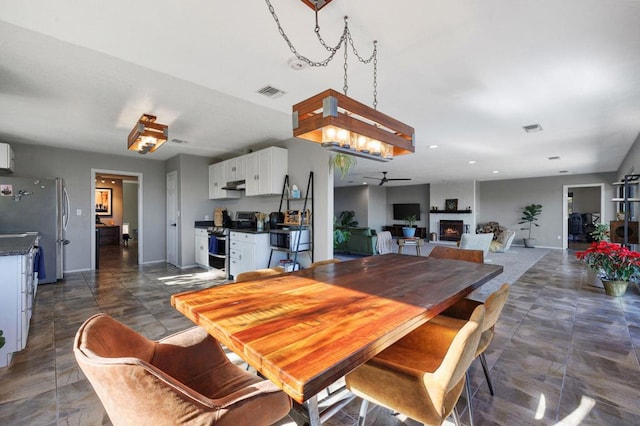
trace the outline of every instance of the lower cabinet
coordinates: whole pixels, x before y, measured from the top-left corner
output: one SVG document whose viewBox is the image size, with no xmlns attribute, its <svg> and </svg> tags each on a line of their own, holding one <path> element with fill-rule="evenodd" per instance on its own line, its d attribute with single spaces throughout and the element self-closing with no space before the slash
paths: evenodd
<svg viewBox="0 0 640 426">
<path fill-rule="evenodd" d="M 208 233 L 206 229 L 195 228 L 195 262 L 200 266 L 207 269 L 209 268 L 208 239 Z"/>
<path fill-rule="evenodd" d="M 6 340 L 4 346 L 0 350 L 0 367 L 8 366 L 14 353 L 24 349 L 27 343 L 27 339 L 30 319 L 32 315 L 35 293 L 37 289 L 33 271 L 34 249 L 31 249 L 26 255 L 0 256 L 0 281 L 1 285 L 0 310 L 0 327 Z"/>
<path fill-rule="evenodd" d="M 229 242 L 230 246 L 229 253 L 230 274 L 235 278 L 240 273 L 268 267 L 268 264 L 270 252 L 269 233 L 259 233 L 259 234 L 231 231 Z"/>
</svg>

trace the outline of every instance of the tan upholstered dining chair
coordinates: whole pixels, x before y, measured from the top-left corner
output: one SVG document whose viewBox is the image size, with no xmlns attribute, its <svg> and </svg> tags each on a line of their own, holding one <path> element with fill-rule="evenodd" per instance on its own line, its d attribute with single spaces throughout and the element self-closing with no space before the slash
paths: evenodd
<svg viewBox="0 0 640 426">
<path fill-rule="evenodd" d="M 359 425 L 363 425 L 367 413 L 368 401 L 397 411 L 417 421 L 430 425 L 440 425 L 452 413 L 457 426 L 461 423 L 455 406 L 465 386 L 465 374 L 475 355 L 480 338 L 484 316 L 484 308 L 480 305 L 460 328 L 448 327 L 429 321 L 348 374 L 345 379 L 347 388 L 353 393 L 363 399 L 360 411 Z M 469 415 L 472 420 L 471 406 L 469 404 Z"/>
<path fill-rule="evenodd" d="M 447 326 L 457 327 L 460 321 L 466 321 L 474 311 L 477 306 L 483 305 L 486 311 L 485 320 L 483 325 L 481 338 L 475 356 L 480 358 L 483 369 L 491 395 L 495 395 L 494 387 L 490 375 L 484 352 L 489 346 L 494 336 L 494 332 L 495 326 L 506 303 L 509 293 L 510 288 L 509 284 L 505 283 L 488 297 L 484 303 L 468 299 L 463 299 L 439 315 L 429 321 Z"/>
<path fill-rule="evenodd" d="M 268 425 L 276 422 L 287 415 L 292 405 L 291 399 L 273 383 L 243 370 L 230 362 L 218 342 L 200 327 L 194 327 L 158 341 L 150 340 L 105 314 L 98 314 L 86 320 L 75 335 L 74 352 L 77 362 L 98 395 L 113 425 L 175 425 L 179 424 L 218 425 Z"/>
<path fill-rule="evenodd" d="M 429 256 L 434 258 L 460 260 L 473 262 L 480 263 L 484 263 L 484 253 L 482 250 L 462 249 L 451 247 L 436 245 L 432 250 Z"/>
<path fill-rule="evenodd" d="M 276 268 L 265 268 L 263 269 L 259 269 L 257 270 L 240 273 L 236 276 L 235 282 L 243 282 L 267 277 L 276 275 L 280 275 L 284 273 L 284 271 Z"/>
</svg>

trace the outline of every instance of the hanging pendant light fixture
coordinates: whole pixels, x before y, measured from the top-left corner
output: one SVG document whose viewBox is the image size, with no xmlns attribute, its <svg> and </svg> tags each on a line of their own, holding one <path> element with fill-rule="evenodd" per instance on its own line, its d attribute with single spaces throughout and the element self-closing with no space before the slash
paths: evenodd
<svg viewBox="0 0 640 426">
<path fill-rule="evenodd" d="M 375 40 L 372 55 L 368 58 L 361 57 L 355 47 L 348 26 L 348 17 L 344 18 L 345 25 L 338 44 L 334 47 L 328 46 L 321 36 L 318 21 L 318 11 L 332 0 L 301 0 L 316 12 L 315 32 L 321 45 L 331 54 L 323 61 L 313 61 L 298 53 L 283 29 L 269 0 L 265 0 L 283 38 L 297 58 L 312 67 L 325 66 L 333 59 L 338 50 L 344 47 L 344 95 L 330 88 L 293 106 L 292 118 L 293 136 L 318 143 L 329 150 L 379 161 L 389 161 L 395 156 L 409 154 L 415 152 L 414 128 L 378 111 L 377 106 L 377 44 Z M 373 109 L 347 96 L 348 88 L 348 44 L 359 61 L 365 64 L 373 63 Z"/>
<path fill-rule="evenodd" d="M 157 117 L 149 114 L 143 114 L 129 134 L 128 139 L 128 149 L 131 150 L 136 151 L 141 154 L 145 154 L 148 152 L 153 152 L 168 140 L 168 126 L 163 124 L 155 123 Z"/>
</svg>

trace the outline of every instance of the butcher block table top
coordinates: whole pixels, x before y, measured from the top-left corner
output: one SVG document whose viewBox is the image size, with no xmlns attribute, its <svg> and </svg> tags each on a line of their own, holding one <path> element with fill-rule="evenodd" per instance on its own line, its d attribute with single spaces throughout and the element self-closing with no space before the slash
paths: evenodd
<svg viewBox="0 0 640 426">
<path fill-rule="evenodd" d="M 225 284 L 202 290 L 172 295 L 171 302 L 174 307 L 238 355 L 301 404 L 346 374 L 502 272 L 502 266 L 469 262 L 392 254 L 386 254 L 326 265 L 248 282 Z"/>
</svg>

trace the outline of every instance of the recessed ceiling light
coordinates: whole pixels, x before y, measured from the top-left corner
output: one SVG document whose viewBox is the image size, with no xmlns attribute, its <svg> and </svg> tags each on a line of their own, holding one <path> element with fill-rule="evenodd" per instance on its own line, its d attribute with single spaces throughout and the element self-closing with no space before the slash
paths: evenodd
<svg viewBox="0 0 640 426">
<path fill-rule="evenodd" d="M 493 174 L 497 174 L 500 172 L 497 170 L 492 171 Z"/>
<path fill-rule="evenodd" d="M 537 123 L 535 124 L 526 125 L 522 127 L 527 133 L 534 132 L 538 132 L 543 130 L 543 129 L 540 124 Z"/>
<path fill-rule="evenodd" d="M 559 160 L 560 158 L 560 156 L 552 156 L 547 158 L 549 159 L 547 160 Z"/>
<path fill-rule="evenodd" d="M 367 182 L 364 182 L 361 184 L 366 185 L 367 185 Z"/>
<path fill-rule="evenodd" d="M 472 160 L 468 161 L 468 164 L 476 164 L 476 161 L 475 160 Z"/>
<path fill-rule="evenodd" d="M 428 148 L 433 149 L 438 148 L 438 145 L 436 144 L 432 145 L 429 145 Z"/>
<path fill-rule="evenodd" d="M 292 57 L 288 60 L 288 64 L 291 69 L 296 70 L 301 70 L 307 67 L 307 63 L 304 62 L 296 57 Z"/>
</svg>

